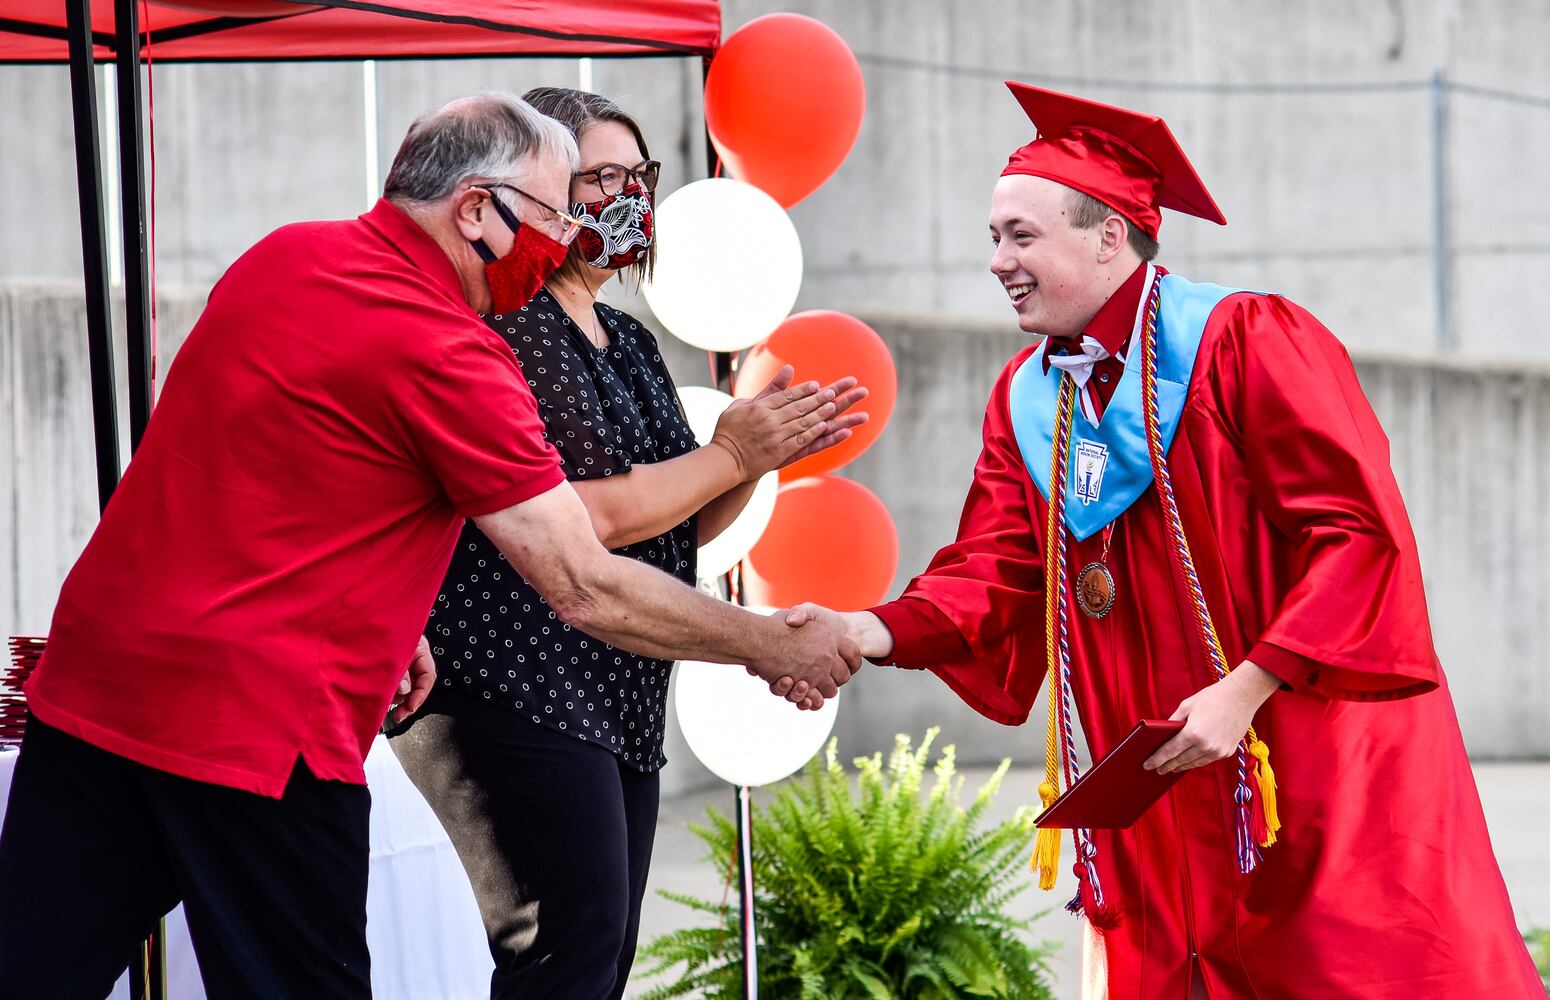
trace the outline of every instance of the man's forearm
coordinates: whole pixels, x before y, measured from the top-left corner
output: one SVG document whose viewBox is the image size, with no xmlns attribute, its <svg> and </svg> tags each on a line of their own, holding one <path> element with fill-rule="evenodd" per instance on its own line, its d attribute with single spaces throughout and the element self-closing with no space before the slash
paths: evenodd
<svg viewBox="0 0 1550 1000">
<path fill-rule="evenodd" d="M 633 652 L 659 658 L 691 658 L 750 665 L 780 642 L 783 624 L 751 614 L 700 593 L 664 573 L 627 558 L 612 556 L 599 543 L 584 506 L 570 486 L 563 485 L 512 508 L 476 518 L 476 523 L 567 624 Z"/>
<path fill-rule="evenodd" d="M 561 614 L 573 626 L 615 645 L 646 655 L 666 659 L 695 659 L 729 663 L 750 663 L 777 638 L 773 631 L 787 627 L 783 623 L 745 611 L 704 594 L 659 571 L 626 557 L 607 556 L 589 573 L 573 606 Z"/>
</svg>

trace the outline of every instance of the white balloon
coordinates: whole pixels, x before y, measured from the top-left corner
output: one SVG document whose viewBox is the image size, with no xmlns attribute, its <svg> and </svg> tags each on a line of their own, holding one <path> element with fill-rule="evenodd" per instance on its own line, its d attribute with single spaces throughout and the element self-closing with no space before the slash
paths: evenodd
<svg viewBox="0 0 1550 1000">
<path fill-rule="evenodd" d="M 691 431 L 697 443 L 703 445 L 709 442 L 721 413 L 735 401 L 732 396 L 714 388 L 690 385 L 678 387 L 678 396 L 683 405 Z"/>
<path fill-rule="evenodd" d="M 728 572 L 747 556 L 767 528 L 775 509 L 779 488 L 778 472 L 770 472 L 760 479 L 743 511 L 718 536 L 699 548 L 697 560 L 697 573 L 700 578 L 719 577 Z"/>
<path fill-rule="evenodd" d="M 735 665 L 685 661 L 678 664 L 675 683 L 675 707 L 680 728 L 692 752 L 712 772 L 729 783 L 754 787 L 774 783 L 798 771 L 823 747 L 833 729 L 840 697 L 826 699 L 821 709 L 801 712 L 791 703 L 770 693 L 768 684 Z M 749 608 L 756 613 L 770 613 L 770 609 Z"/>
<path fill-rule="evenodd" d="M 766 529 L 773 514 L 779 488 L 778 473 L 770 472 L 761 478 L 744 510 L 721 534 L 698 550 L 698 574 L 700 578 L 708 579 L 724 575 L 745 557 Z M 697 386 L 679 387 L 679 395 L 696 441 L 703 446 L 710 440 L 720 415 L 733 401 L 733 397 L 716 389 Z"/>
<path fill-rule="evenodd" d="M 691 183 L 673 192 L 656 209 L 657 250 L 653 276 L 643 287 L 644 296 L 660 322 L 679 339 L 702 350 L 738 352 L 766 338 L 786 319 L 796 301 L 804 268 L 801 244 L 791 220 L 779 203 L 761 190 L 744 182 L 727 178 L 709 178 Z"/>
</svg>

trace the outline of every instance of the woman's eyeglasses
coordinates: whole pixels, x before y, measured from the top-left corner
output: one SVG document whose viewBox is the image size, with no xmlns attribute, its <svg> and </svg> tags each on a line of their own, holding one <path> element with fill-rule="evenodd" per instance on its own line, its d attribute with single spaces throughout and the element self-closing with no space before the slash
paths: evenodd
<svg viewBox="0 0 1550 1000">
<path fill-rule="evenodd" d="M 561 228 L 556 240 L 563 246 L 570 246 L 583 227 L 582 221 L 573 216 L 550 205 L 514 185 L 506 183 L 492 182 L 472 185 L 490 194 L 492 205 L 497 213 L 515 233 L 521 222 L 502 201 L 494 194 L 493 189 L 501 188 L 510 190 L 527 199 L 539 208 L 542 221 L 548 226 Z"/>
<path fill-rule="evenodd" d="M 647 193 L 654 193 L 658 182 L 661 166 L 660 161 L 648 160 L 633 168 L 614 163 L 603 164 L 591 170 L 575 174 L 573 179 L 596 185 L 605 197 L 619 196 L 630 182 L 638 182 Z"/>
</svg>

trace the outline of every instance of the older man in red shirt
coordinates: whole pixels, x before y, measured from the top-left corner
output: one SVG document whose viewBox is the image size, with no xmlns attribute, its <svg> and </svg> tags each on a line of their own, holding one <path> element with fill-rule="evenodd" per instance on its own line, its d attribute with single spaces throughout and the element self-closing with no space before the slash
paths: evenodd
<svg viewBox="0 0 1550 1000">
<path fill-rule="evenodd" d="M 857 651 L 822 628 L 794 628 L 705 597 L 654 570 L 605 552 L 542 435 L 542 421 L 510 350 L 477 313 L 520 304 L 560 257 L 570 220 L 561 214 L 577 152 L 566 130 L 511 96 L 487 95 L 455 102 L 414 124 L 393 165 L 383 201 L 358 220 L 290 225 L 261 240 L 224 274 L 177 359 L 141 447 L 59 597 L 47 652 L 27 691 L 33 716 L 17 769 L 0 849 L 0 899 L 29 902 L 26 916 L 0 938 L 7 997 L 104 997 L 155 919 L 181 900 L 211 996 L 369 997 L 365 922 L 369 801 L 362 762 L 410 660 L 414 686 L 396 716 L 417 708 L 435 672 L 417 641 L 464 518 L 473 518 L 569 625 L 645 654 L 746 663 L 767 678 L 800 677 L 789 698 L 817 702 L 850 676 Z M 784 409 L 801 442 L 822 439 L 834 406 L 823 392 L 800 391 L 762 404 Z"/>
</svg>

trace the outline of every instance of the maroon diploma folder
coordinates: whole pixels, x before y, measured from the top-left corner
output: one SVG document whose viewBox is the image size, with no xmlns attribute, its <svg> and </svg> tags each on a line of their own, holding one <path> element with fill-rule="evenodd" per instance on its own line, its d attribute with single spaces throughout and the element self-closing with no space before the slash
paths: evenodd
<svg viewBox="0 0 1550 1000">
<path fill-rule="evenodd" d="M 1037 826 L 1055 828 L 1120 829 L 1129 827 L 1187 772 L 1179 771 L 1164 776 L 1141 766 L 1153 753 L 1183 728 L 1183 721 L 1143 720 L 1110 751 L 1039 815 L 1036 821 Z"/>
</svg>

